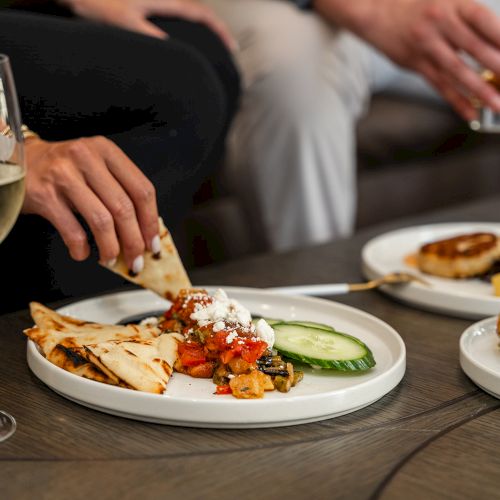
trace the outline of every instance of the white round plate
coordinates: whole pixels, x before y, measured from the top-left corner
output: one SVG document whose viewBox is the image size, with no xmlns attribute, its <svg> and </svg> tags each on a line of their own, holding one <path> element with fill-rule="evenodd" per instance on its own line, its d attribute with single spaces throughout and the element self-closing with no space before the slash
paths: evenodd
<svg viewBox="0 0 500 500">
<path fill-rule="evenodd" d="M 416 253 L 422 244 L 466 233 L 479 232 L 492 232 L 500 235 L 500 223 L 479 223 L 450 223 L 419 226 L 402 229 L 383 234 L 371 240 L 363 247 L 362 254 L 363 272 L 368 279 L 374 279 L 391 272 L 406 271 L 420 276 L 428 282 L 430 286 L 414 283 L 393 286 L 385 286 L 381 289 L 386 293 L 399 299 L 422 308 L 469 319 L 478 319 L 497 314 L 500 310 L 500 297 L 494 296 L 493 286 L 479 279 L 464 279 L 460 280 L 435 277 L 422 273 L 405 263 L 405 257 Z"/>
<path fill-rule="evenodd" d="M 336 417 L 362 408 L 376 401 L 394 388 L 404 376 L 406 355 L 403 341 L 394 329 L 377 318 L 354 308 L 321 299 L 285 296 L 264 290 L 224 287 L 229 296 L 240 301 L 255 315 L 291 320 L 300 319 L 330 324 L 339 330 L 357 336 L 371 348 L 377 364 L 373 369 L 361 374 L 347 374 L 304 367 L 304 379 L 288 393 L 268 392 L 262 400 L 240 400 L 228 395 L 215 395 L 212 380 L 192 378 L 175 372 L 164 395 L 156 395 L 113 386 L 82 378 L 63 370 L 46 360 L 32 341 L 28 341 L 27 352 L 28 363 L 34 374 L 56 392 L 80 404 L 105 412 L 134 419 L 180 426 L 226 428 L 251 428 L 293 425 Z M 128 316 L 169 308 L 169 303 L 149 291 L 139 290 L 108 295 L 75 303 L 60 309 L 61 313 L 87 320 L 105 323 L 115 323 Z"/>
<path fill-rule="evenodd" d="M 497 317 L 491 317 L 483 320 L 472 325 L 465 330 L 460 339 L 460 363 L 463 370 L 468 377 L 481 388 L 495 397 L 500 398 L 500 357 L 499 338 L 496 332 Z"/>
</svg>

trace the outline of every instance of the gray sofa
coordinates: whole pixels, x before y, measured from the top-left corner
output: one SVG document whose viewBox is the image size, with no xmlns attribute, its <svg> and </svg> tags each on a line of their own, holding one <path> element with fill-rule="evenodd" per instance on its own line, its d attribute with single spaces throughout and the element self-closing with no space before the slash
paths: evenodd
<svg viewBox="0 0 500 500">
<path fill-rule="evenodd" d="M 415 213 L 447 206 L 500 192 L 500 135 L 482 134 L 471 131 L 466 124 L 445 106 L 391 94 L 379 94 L 374 97 L 368 114 L 360 121 L 358 129 L 358 205 L 357 228 L 362 227 Z M 226 188 L 220 176 L 216 175 L 203 185 L 195 200 L 192 211 L 177 238 L 181 253 L 188 266 L 198 266 L 266 250 L 258 234 L 252 234 L 236 198 Z"/>
</svg>

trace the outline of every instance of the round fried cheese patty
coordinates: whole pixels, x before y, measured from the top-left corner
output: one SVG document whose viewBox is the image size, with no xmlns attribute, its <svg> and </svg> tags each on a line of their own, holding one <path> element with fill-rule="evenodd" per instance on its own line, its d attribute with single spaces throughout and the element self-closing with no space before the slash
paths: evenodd
<svg viewBox="0 0 500 500">
<path fill-rule="evenodd" d="M 420 270 L 426 273 L 447 278 L 465 278 L 479 275 L 488 271 L 500 255 L 500 247 L 498 238 L 494 233 L 476 233 L 466 234 L 425 244 L 420 249 L 417 256 L 417 263 Z"/>
</svg>

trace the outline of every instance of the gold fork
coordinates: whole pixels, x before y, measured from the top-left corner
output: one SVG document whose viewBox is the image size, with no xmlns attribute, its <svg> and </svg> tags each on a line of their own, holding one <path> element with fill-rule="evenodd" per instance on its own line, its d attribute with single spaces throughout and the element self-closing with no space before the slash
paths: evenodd
<svg viewBox="0 0 500 500">
<path fill-rule="evenodd" d="M 327 296 L 344 294 L 355 291 L 362 291 L 374 289 L 387 284 L 400 284 L 412 282 L 418 283 L 427 286 L 431 285 L 420 277 L 410 273 L 404 272 L 393 272 L 376 279 L 371 280 L 363 283 L 336 283 L 292 286 L 276 287 L 267 289 L 289 295 L 302 295 Z"/>
</svg>

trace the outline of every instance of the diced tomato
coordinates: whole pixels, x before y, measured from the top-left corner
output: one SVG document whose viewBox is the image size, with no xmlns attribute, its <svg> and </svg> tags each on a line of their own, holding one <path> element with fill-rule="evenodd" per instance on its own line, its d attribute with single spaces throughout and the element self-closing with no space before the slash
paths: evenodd
<svg viewBox="0 0 500 500">
<path fill-rule="evenodd" d="M 195 366 L 190 366 L 187 371 L 188 375 L 195 378 L 212 378 L 214 373 L 215 367 L 215 362 L 204 362 L 206 363 L 199 364 Z"/>
<path fill-rule="evenodd" d="M 216 333 L 211 337 L 212 342 L 218 351 L 223 351 L 231 348 L 231 344 L 228 344 L 226 339 L 227 339 L 228 332 L 226 331 L 220 331 Z"/>
<path fill-rule="evenodd" d="M 203 347 L 202 345 L 195 342 L 185 342 L 178 345 L 178 350 L 180 357 L 180 361 L 183 366 L 196 366 L 206 362 L 206 358 Z"/>
<path fill-rule="evenodd" d="M 177 332 L 181 332 L 182 330 L 182 323 L 179 321 L 175 319 L 165 319 L 158 325 L 161 330 L 170 332 L 172 331 Z"/>
<path fill-rule="evenodd" d="M 186 289 L 188 290 L 181 290 L 176 300 L 172 304 L 170 308 L 164 314 L 166 320 L 175 319 L 182 321 L 185 326 L 196 326 L 197 322 L 191 319 L 191 315 L 194 311 L 197 304 L 204 305 L 211 303 L 214 299 L 204 290 Z"/>
<path fill-rule="evenodd" d="M 236 353 L 232 350 L 228 350 L 223 352 L 220 355 L 220 360 L 221 358 L 222 363 L 227 364 L 232 360 Z"/>
<path fill-rule="evenodd" d="M 253 363 L 262 356 L 267 348 L 267 343 L 260 341 L 254 341 L 252 342 L 247 342 L 243 347 L 241 353 L 242 358 L 249 363 Z"/>
<path fill-rule="evenodd" d="M 217 387 L 216 385 L 216 390 L 215 394 L 219 395 L 223 395 L 232 394 L 232 391 L 230 386 L 228 385 L 218 385 Z"/>
</svg>

